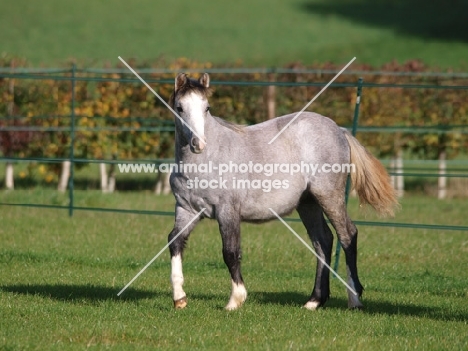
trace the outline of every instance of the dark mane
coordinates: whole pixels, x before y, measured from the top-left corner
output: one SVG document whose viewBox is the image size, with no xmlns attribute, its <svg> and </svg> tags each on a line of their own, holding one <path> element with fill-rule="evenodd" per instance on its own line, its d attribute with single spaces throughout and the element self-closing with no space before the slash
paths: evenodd
<svg viewBox="0 0 468 351">
<path fill-rule="evenodd" d="M 177 90 L 172 93 L 169 102 L 171 107 L 174 108 L 175 99 L 176 95 L 179 96 L 183 96 L 191 92 L 195 92 L 206 98 L 210 97 L 213 91 L 209 88 L 207 88 L 200 84 L 198 80 L 192 79 L 187 77 L 186 83 Z"/>
<path fill-rule="evenodd" d="M 241 125 L 230 122 L 218 117 L 213 117 L 217 123 L 218 122 L 221 125 L 230 129 L 238 133 L 243 133 L 244 131 L 245 126 L 243 125 Z"/>
<path fill-rule="evenodd" d="M 199 80 L 191 79 L 187 75 L 183 74 L 176 77 L 176 86 L 178 85 L 177 81 L 180 76 L 185 80 L 178 89 L 173 92 L 170 98 L 169 102 L 171 107 L 174 108 L 175 100 L 176 96 L 181 97 L 191 92 L 195 92 L 206 98 L 210 97 L 212 93 L 212 89 L 208 88 L 201 84 Z M 244 125 L 239 125 L 225 120 L 218 117 L 213 117 L 216 122 L 222 126 L 234 131 L 240 133 L 244 132 Z"/>
</svg>

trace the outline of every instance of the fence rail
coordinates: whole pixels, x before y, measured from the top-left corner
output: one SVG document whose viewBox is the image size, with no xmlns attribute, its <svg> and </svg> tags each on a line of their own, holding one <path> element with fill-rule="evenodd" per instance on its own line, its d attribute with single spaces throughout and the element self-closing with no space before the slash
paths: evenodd
<svg viewBox="0 0 468 351">
<path fill-rule="evenodd" d="M 140 80 L 136 78 L 113 78 L 101 77 L 79 76 L 58 76 L 30 74 L 0 73 L 0 78 L 17 79 L 47 80 L 66 81 L 101 82 L 136 83 L 140 83 Z M 255 86 L 264 87 L 268 86 L 287 87 L 323 87 L 327 85 L 327 82 L 300 82 L 264 81 L 237 81 L 233 80 L 227 81 L 221 81 L 211 80 L 209 85 L 248 86 Z M 382 83 L 363 83 L 362 88 L 394 88 L 417 89 L 443 89 L 464 90 L 468 90 L 468 85 L 446 85 L 442 84 L 438 85 L 432 84 L 404 84 Z M 173 79 L 156 79 L 149 77 L 145 77 L 145 81 L 149 84 L 173 84 Z M 357 83 L 333 83 L 328 86 L 338 88 L 357 87 Z"/>
<path fill-rule="evenodd" d="M 211 74 L 301 74 L 324 74 L 333 75 L 337 74 L 340 70 L 328 69 L 312 69 L 290 68 L 279 68 L 273 67 L 269 68 L 261 67 L 256 68 L 207 68 L 183 69 L 187 73 L 199 73 L 203 72 Z M 351 70 L 346 70 L 341 75 L 364 76 L 392 76 L 415 77 L 440 78 L 449 79 L 447 78 L 463 79 L 468 78 L 468 73 L 464 72 L 413 72 L 399 71 L 401 72 L 376 70 L 377 71 Z M 0 67 L 0 74 L 70 74 L 73 68 L 38 68 L 16 67 Z M 75 73 L 104 74 L 129 74 L 128 68 L 75 68 Z M 180 73 L 181 69 L 154 68 L 140 68 L 135 71 L 140 74 L 175 74 Z"/>
<path fill-rule="evenodd" d="M 368 221 L 352 220 L 356 225 L 384 227 L 404 228 L 421 229 L 438 230 L 461 231 L 468 231 L 468 226 L 460 226 L 437 224 L 400 223 L 398 222 L 382 222 Z M 88 207 L 74 206 L 73 209 L 77 211 L 91 211 L 102 212 L 119 213 L 130 214 L 145 215 L 166 216 L 173 217 L 176 212 L 166 211 L 140 210 L 110 208 L 94 207 Z M 41 204 L 19 203 L 0 203 L 0 206 L 25 207 L 30 207 L 54 209 L 68 211 L 70 206 Z M 301 220 L 297 218 L 285 218 L 285 221 L 290 222 L 301 222 Z"/>
</svg>

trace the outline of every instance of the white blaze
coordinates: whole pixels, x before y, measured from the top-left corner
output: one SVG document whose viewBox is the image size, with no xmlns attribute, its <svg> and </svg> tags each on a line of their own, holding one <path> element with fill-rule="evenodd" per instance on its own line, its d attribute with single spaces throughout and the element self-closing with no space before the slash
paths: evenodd
<svg viewBox="0 0 468 351">
<path fill-rule="evenodd" d="M 199 94 L 195 92 L 191 92 L 183 97 L 179 100 L 184 110 L 186 116 L 186 121 L 187 123 L 195 133 L 197 135 L 203 138 L 202 143 L 205 144 L 204 126 L 205 124 L 204 114 L 208 105 L 207 100 Z"/>
</svg>

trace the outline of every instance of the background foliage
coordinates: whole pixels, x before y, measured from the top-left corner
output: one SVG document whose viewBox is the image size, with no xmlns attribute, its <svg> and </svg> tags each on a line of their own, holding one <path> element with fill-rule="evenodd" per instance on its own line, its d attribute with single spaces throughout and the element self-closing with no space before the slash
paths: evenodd
<svg viewBox="0 0 468 351">
<path fill-rule="evenodd" d="M 75 158 L 110 160 L 114 159 L 125 160 L 171 158 L 173 154 L 173 133 L 165 129 L 161 132 L 157 128 L 172 126 L 173 117 L 168 109 L 140 82 L 126 82 L 119 79 L 134 78 L 128 74 L 104 74 L 78 73 L 78 77 L 89 77 L 90 81 L 77 80 L 75 92 L 75 104 L 76 126 L 80 128 L 76 133 L 75 148 Z M 65 158 L 69 156 L 71 112 L 71 84 L 69 80 L 0 79 L 0 122 L 2 126 L 28 126 L 36 128 L 60 128 L 49 131 L 0 131 L 0 149 L 3 156 L 16 157 Z M 435 126 L 449 128 L 468 125 L 468 90 L 436 89 L 425 88 L 409 89 L 399 87 L 385 88 L 364 88 L 359 121 L 359 126 L 404 126 L 412 128 Z M 434 159 L 443 148 L 451 158 L 468 147 L 468 141 L 464 134 L 455 132 L 444 134 L 438 132 L 422 134 L 409 133 L 362 133 L 359 139 L 379 157 L 392 156 L 400 147 L 419 158 Z M 214 85 L 214 93 L 211 99 L 212 113 L 234 122 L 248 125 L 262 122 L 267 118 L 265 104 L 265 86 Z M 328 116 L 342 126 L 351 126 L 356 96 L 356 87 L 331 87 L 312 104 L 309 110 Z M 333 75 L 323 73 L 265 74 L 255 73 L 229 74 L 217 73 L 211 75 L 212 81 L 238 81 L 252 83 L 272 80 L 282 83 L 308 83 L 327 82 Z M 353 69 L 362 71 L 365 83 L 387 84 L 468 85 L 468 79 L 444 79 L 437 77 L 385 75 L 371 75 L 372 67 L 365 65 L 353 65 Z M 276 90 L 277 116 L 298 111 L 322 88 L 309 86 L 279 86 Z M 156 67 L 163 65 L 178 71 L 209 68 L 212 63 L 200 63 L 180 59 L 168 64 L 157 61 L 152 63 L 130 62 L 135 67 Z M 410 61 L 402 65 L 392 62 L 381 67 L 385 72 L 428 72 L 428 68 L 419 61 Z M 285 68 L 331 70 L 341 68 L 332 64 L 304 66 L 294 62 Z M 173 84 L 152 84 L 157 92 L 167 101 L 173 89 Z M 173 74 L 147 74 L 145 79 L 173 79 Z M 336 82 L 356 83 L 358 76 L 342 75 Z M 55 174 L 59 171 L 55 162 L 45 166 Z M 0 64 L 5 67 L 11 66 L 11 59 L 4 58 Z"/>
</svg>

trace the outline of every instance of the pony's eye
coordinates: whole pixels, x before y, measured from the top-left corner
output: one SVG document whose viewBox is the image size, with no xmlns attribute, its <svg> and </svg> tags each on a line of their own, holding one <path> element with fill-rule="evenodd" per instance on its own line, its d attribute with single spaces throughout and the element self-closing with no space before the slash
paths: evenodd
<svg viewBox="0 0 468 351">
<path fill-rule="evenodd" d="M 178 106 L 177 109 L 178 112 L 181 113 L 183 112 L 183 108 L 180 106 Z"/>
<path fill-rule="evenodd" d="M 211 111 L 210 110 L 210 106 L 207 107 L 205 112 Z"/>
</svg>

